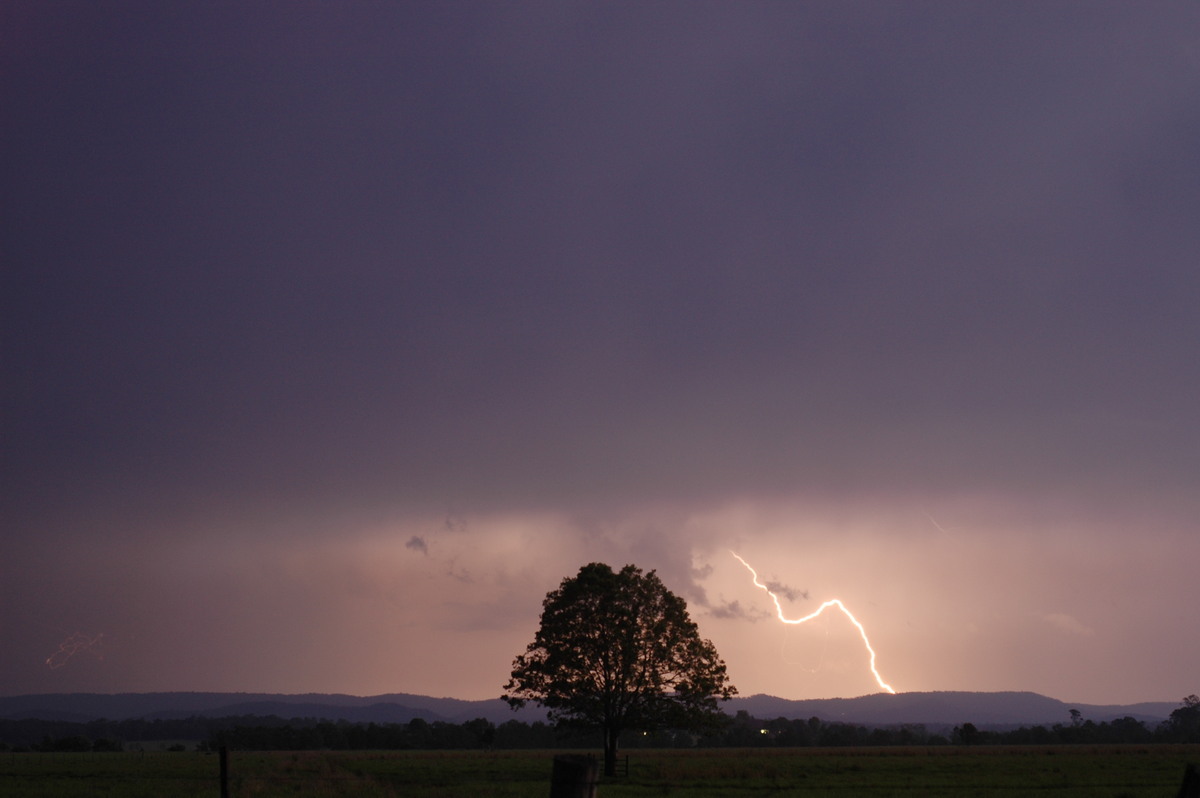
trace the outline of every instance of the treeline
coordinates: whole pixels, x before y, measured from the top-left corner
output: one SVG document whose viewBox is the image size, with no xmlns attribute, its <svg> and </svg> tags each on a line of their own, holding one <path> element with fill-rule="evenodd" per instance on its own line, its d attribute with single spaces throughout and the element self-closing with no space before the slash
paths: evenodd
<svg viewBox="0 0 1200 798">
<path fill-rule="evenodd" d="M 352 723 L 344 721 L 302 720 L 284 721 L 271 717 L 270 722 L 235 726 L 217 731 L 204 744 L 213 749 L 225 746 L 235 750 L 440 750 L 539 749 L 589 747 L 595 744 L 591 736 L 560 729 L 543 722 L 527 723 L 513 720 L 497 725 L 481 717 L 459 724 L 439 721 L 429 722 L 419 718 L 403 723 Z"/>
<path fill-rule="evenodd" d="M 236 750 L 364 750 L 524 748 L 567 748 L 591 746 L 594 742 L 586 732 L 556 728 L 544 722 L 526 723 L 514 720 L 498 725 L 482 718 L 459 724 L 418 718 L 406 723 L 358 723 L 307 718 L 250 715 L 213 718 L 102 720 L 76 722 L 29 719 L 0 719 L 0 751 L 41 751 L 72 752 L 137 750 L 166 741 L 193 741 L 197 750 L 215 750 L 223 745 Z"/>
<path fill-rule="evenodd" d="M 922 724 L 881 727 L 870 727 L 844 723 L 829 723 L 814 717 L 807 720 L 776 719 L 762 722 L 741 711 L 712 739 L 697 740 L 696 744 L 747 747 L 759 747 L 941 745 L 1030 745 L 1140 743 L 1200 743 L 1200 697 L 1189 694 L 1167 720 L 1150 727 L 1143 722 L 1129 716 L 1099 723 L 1084 719 L 1078 710 L 1070 710 L 1070 723 L 1047 726 L 1026 726 L 1005 730 L 981 730 L 969 722 L 953 728 L 949 735 L 929 732 Z"/>
<path fill-rule="evenodd" d="M 191 740 L 199 750 L 214 750 L 224 745 L 235 750 L 342 750 L 533 749 L 591 748 L 596 744 L 595 734 L 584 730 L 560 729 L 542 722 L 509 721 L 497 725 L 481 717 L 461 724 L 414 719 L 406 723 L 359 723 L 273 716 L 243 716 L 239 717 L 106 721 L 81 723 L 35 720 L 0 720 L 0 751 L 105 751 L 136 750 L 148 742 Z M 879 727 L 824 721 L 818 718 L 760 720 L 743 711 L 705 733 L 668 730 L 624 735 L 624 748 L 901 746 L 906 745 L 1035 745 L 1131 743 L 1200 743 L 1200 699 L 1192 695 L 1165 721 L 1152 727 L 1131 717 L 1096 723 L 1073 711 L 1069 723 L 1001 730 L 981 730 L 969 721 L 943 734 L 919 724 Z"/>
<path fill-rule="evenodd" d="M 1200 728 L 1168 721 L 1151 727 L 1131 716 L 1097 723 L 1090 720 L 1047 726 L 1025 726 L 1002 730 L 981 730 L 969 721 L 947 732 L 931 731 L 919 724 L 873 727 L 842 723 L 826 723 L 815 717 L 807 720 L 776 719 L 762 722 L 752 718 L 735 718 L 734 728 L 723 733 L 720 744 L 747 747 L 813 747 L 936 745 L 1044 745 L 1200 742 Z"/>
</svg>

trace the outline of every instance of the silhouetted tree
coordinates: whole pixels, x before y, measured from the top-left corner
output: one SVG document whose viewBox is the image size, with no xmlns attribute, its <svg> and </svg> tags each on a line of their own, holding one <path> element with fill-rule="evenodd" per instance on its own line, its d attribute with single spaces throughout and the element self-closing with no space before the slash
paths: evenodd
<svg viewBox="0 0 1200 798">
<path fill-rule="evenodd" d="M 953 736 L 955 741 L 964 745 L 972 745 L 980 742 L 981 737 L 981 733 L 973 723 L 968 722 L 953 728 Z"/>
<path fill-rule="evenodd" d="M 1165 725 L 1169 738 L 1174 741 L 1181 742 L 1200 742 L 1200 697 L 1193 694 L 1184 698 L 1182 706 L 1172 711 Z"/>
<path fill-rule="evenodd" d="M 557 724 L 600 727 L 604 739 L 605 775 L 614 775 L 619 737 L 626 729 L 701 728 L 724 719 L 716 704 L 737 692 L 728 682 L 725 666 L 712 643 L 700 637 L 683 600 L 669 591 L 655 574 L 627 564 L 619 573 L 603 563 L 590 563 L 545 597 L 539 630 L 524 654 L 516 656 L 504 698 L 515 710 L 531 700 L 548 709 L 549 718 Z"/>
</svg>

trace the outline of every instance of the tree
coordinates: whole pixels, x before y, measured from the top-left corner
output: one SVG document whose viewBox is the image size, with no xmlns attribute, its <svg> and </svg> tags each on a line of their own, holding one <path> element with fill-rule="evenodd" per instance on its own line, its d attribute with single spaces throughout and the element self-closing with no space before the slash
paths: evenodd
<svg viewBox="0 0 1200 798">
<path fill-rule="evenodd" d="M 532 701 L 546 708 L 550 719 L 558 725 L 600 728 L 604 738 L 605 775 L 615 775 L 618 740 L 624 730 L 650 731 L 661 728 L 699 729 L 724 718 L 716 703 L 737 694 L 712 643 L 701 638 L 683 600 L 669 591 L 653 570 L 646 574 L 632 564 L 615 573 L 607 564 L 591 563 L 545 596 L 539 630 L 524 654 L 516 656 L 504 699 L 515 709 Z"/>
<path fill-rule="evenodd" d="M 972 723 L 968 722 L 960 726 L 953 727 L 953 736 L 956 741 L 964 745 L 973 745 L 979 742 L 981 734 L 977 727 Z"/>
<path fill-rule="evenodd" d="M 1200 697 L 1193 694 L 1183 698 L 1182 706 L 1171 712 L 1165 727 L 1171 740 L 1179 742 L 1195 742 L 1200 741 Z"/>
</svg>

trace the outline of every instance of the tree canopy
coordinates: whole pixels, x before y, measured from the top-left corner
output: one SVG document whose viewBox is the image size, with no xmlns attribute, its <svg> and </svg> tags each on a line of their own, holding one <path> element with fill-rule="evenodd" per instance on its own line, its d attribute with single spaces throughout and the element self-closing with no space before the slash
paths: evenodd
<svg viewBox="0 0 1200 798">
<path fill-rule="evenodd" d="M 604 731 L 605 773 L 614 773 L 618 739 L 623 730 L 702 727 L 723 717 L 716 703 L 737 694 L 712 643 L 700 637 L 683 600 L 667 589 L 653 570 L 647 573 L 630 564 L 617 572 L 604 563 L 584 565 L 575 577 L 566 579 L 545 597 L 539 630 L 524 654 L 516 656 L 504 699 L 516 709 L 532 701 L 545 707 L 554 723 L 598 727 Z"/>
<path fill-rule="evenodd" d="M 1180 742 L 1193 742 L 1200 741 L 1200 697 L 1192 694 L 1183 698 L 1182 705 L 1171 713 L 1169 718 L 1165 725 L 1169 735 Z"/>
</svg>

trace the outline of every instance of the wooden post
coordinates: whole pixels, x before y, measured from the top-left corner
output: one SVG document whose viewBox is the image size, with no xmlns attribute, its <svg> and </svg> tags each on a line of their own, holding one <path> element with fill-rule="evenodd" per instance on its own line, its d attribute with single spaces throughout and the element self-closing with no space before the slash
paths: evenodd
<svg viewBox="0 0 1200 798">
<path fill-rule="evenodd" d="M 219 750 L 220 794 L 221 798 L 230 798 L 228 764 L 228 750 L 226 746 L 222 745 Z"/>
<path fill-rule="evenodd" d="M 1198 769 L 1196 764 L 1190 763 L 1186 765 L 1183 781 L 1177 794 L 1177 798 L 1200 798 L 1200 769 Z"/>
<path fill-rule="evenodd" d="M 557 755 L 554 759 L 550 798 L 595 798 L 598 773 L 598 766 L 595 757 L 582 755 Z"/>
</svg>

